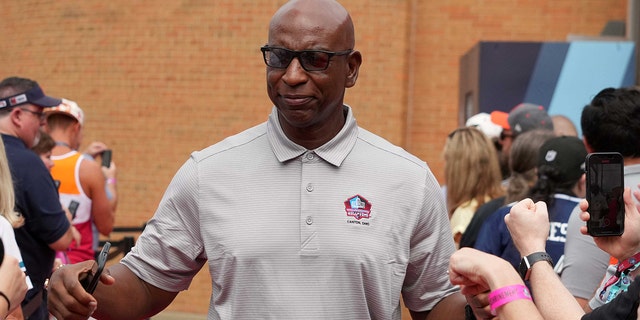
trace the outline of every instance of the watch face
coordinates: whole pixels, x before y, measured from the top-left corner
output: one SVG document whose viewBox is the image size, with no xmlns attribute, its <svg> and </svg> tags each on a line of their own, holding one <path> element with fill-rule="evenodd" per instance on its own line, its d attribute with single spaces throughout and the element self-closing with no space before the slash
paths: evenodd
<svg viewBox="0 0 640 320">
<path fill-rule="evenodd" d="M 551 257 L 545 252 L 537 252 L 524 257 L 523 257 L 519 265 L 518 270 L 520 275 L 523 280 L 527 281 L 529 277 L 531 266 L 537 262 L 542 261 L 547 261 L 553 268 L 553 262 Z"/>
<path fill-rule="evenodd" d="M 523 280 L 524 278 L 525 280 L 528 271 L 529 269 L 528 264 L 527 257 L 523 257 L 521 260 L 518 268 L 519 274 Z"/>
</svg>

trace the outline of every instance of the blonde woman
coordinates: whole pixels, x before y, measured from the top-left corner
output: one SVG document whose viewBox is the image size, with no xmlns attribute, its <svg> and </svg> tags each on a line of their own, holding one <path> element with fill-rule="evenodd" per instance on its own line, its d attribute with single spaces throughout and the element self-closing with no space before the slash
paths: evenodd
<svg viewBox="0 0 640 320">
<path fill-rule="evenodd" d="M 4 246 L 5 254 L 14 257 L 18 262 L 23 272 L 26 272 L 20 251 L 16 242 L 13 229 L 24 225 L 24 218 L 19 213 L 15 211 L 15 199 L 12 179 L 5 151 L 4 143 L 0 139 L 0 213 L 4 219 L 0 218 L 0 237 Z M 11 312 L 9 319 L 23 319 L 22 310 L 19 304 L 10 304 Z M 14 293 L 4 292 L 7 295 L 15 294 L 23 296 L 19 300 L 20 301 L 23 299 L 26 291 L 23 291 Z M 26 280 L 28 289 L 32 289 L 32 284 L 27 276 Z M 10 299 L 14 301 L 15 296 Z"/>
<path fill-rule="evenodd" d="M 448 136 L 444 149 L 445 170 L 447 205 L 454 239 L 457 245 L 471 220 L 477 208 L 489 200 L 503 195 L 504 190 L 501 184 L 502 178 L 498 159 L 493 142 L 483 133 L 474 127 L 463 127 L 455 130 Z"/>
</svg>

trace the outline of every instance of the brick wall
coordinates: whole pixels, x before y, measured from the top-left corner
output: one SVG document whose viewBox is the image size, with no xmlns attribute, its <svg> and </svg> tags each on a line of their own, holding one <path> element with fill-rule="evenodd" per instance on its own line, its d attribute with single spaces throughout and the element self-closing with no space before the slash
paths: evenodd
<svg viewBox="0 0 640 320">
<path fill-rule="evenodd" d="M 259 49 L 266 41 L 268 20 L 284 0 L 152 1 L 44 1 L 25 0 L 3 2 L 3 17 L 0 21 L 4 49 L 0 51 L 0 78 L 17 75 L 37 80 L 49 94 L 77 101 L 87 115 L 84 145 L 93 140 L 105 141 L 114 151 L 114 160 L 118 168 L 120 200 L 117 216 L 118 226 L 139 225 L 150 218 L 172 176 L 190 153 L 265 120 L 271 105 L 266 95 L 264 69 Z M 360 125 L 404 147 L 429 163 L 438 178 L 443 176 L 441 152 L 446 135 L 457 126 L 458 59 L 479 40 L 562 41 L 570 34 L 597 36 L 607 20 L 626 18 L 626 2 L 610 0 L 450 0 L 446 1 L 394 0 L 343 0 L 356 24 L 357 47 L 364 58 L 358 85 L 348 90 L 346 102 L 353 106 Z M 194 280 L 190 290 L 180 294 L 169 309 L 204 313 L 207 309 L 210 289 L 208 272 L 206 267 Z"/>
</svg>

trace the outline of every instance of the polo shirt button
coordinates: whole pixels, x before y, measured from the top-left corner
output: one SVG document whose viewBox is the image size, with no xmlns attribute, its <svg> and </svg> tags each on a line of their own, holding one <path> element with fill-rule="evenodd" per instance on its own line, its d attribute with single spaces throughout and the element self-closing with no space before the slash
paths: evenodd
<svg viewBox="0 0 640 320">
<path fill-rule="evenodd" d="M 313 160 L 315 156 L 314 155 L 313 153 L 308 153 L 306 156 L 307 159 L 309 160 Z"/>
<path fill-rule="evenodd" d="M 306 220 L 306 224 L 309 225 L 313 224 L 313 218 L 310 216 L 308 216 Z"/>
<path fill-rule="evenodd" d="M 308 192 L 312 192 L 314 189 L 313 184 L 309 183 L 306 187 L 306 189 Z"/>
</svg>

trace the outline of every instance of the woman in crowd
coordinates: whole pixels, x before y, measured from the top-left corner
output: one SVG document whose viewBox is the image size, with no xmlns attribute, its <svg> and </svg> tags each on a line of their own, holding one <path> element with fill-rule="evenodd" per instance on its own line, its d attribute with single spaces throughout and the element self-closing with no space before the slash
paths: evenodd
<svg viewBox="0 0 640 320">
<path fill-rule="evenodd" d="M 548 140 L 556 136 L 553 131 L 545 129 L 534 129 L 521 134 L 514 141 L 510 148 L 509 163 L 510 176 L 506 182 L 506 192 L 505 196 L 499 197 L 488 202 L 478 208 L 467 228 L 460 243 L 460 247 L 474 247 L 480 230 L 486 219 L 503 206 L 514 203 L 525 198 L 528 194 L 529 190 L 535 183 L 537 179 L 536 171 L 537 157 L 540 147 Z"/>
<path fill-rule="evenodd" d="M 484 133 L 473 127 L 464 127 L 455 130 L 448 136 L 444 150 L 446 189 L 447 205 L 454 239 L 457 244 L 478 207 L 491 199 L 501 196 L 504 192 L 501 183 L 501 174 L 497 155 L 493 143 Z"/>
<path fill-rule="evenodd" d="M 543 201 L 548 205 L 551 223 L 547 245 L 547 250 L 560 271 L 566 236 L 567 224 L 569 217 L 585 194 L 584 160 L 587 154 L 584 144 L 579 138 L 565 136 L 550 139 L 541 146 L 536 157 L 537 161 L 537 177 L 536 182 L 529 191 L 529 196 L 535 201 Z M 504 208 L 499 210 L 487 219 L 480 231 L 476 244 L 476 249 L 502 257 L 517 267 L 520 261 L 520 256 L 512 241 L 504 221 L 504 216 L 509 212 L 509 208 Z"/>
</svg>

